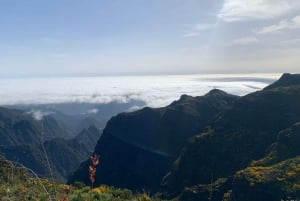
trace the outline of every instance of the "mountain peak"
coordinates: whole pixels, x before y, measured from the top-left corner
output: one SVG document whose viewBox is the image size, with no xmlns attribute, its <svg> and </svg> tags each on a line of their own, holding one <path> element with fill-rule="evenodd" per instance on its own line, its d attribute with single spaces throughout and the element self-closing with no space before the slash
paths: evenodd
<svg viewBox="0 0 300 201">
<path fill-rule="evenodd" d="M 183 96 L 182 94 L 179 100 L 179 101 L 183 101 L 189 98 L 191 98 L 193 97 L 185 94 L 183 94 Z"/>
<path fill-rule="evenodd" d="M 227 93 L 219 89 L 215 89 L 217 88 L 210 90 L 206 95 L 206 96 L 215 95 L 226 95 Z"/>
<path fill-rule="evenodd" d="M 286 73 L 282 74 L 282 75 L 279 80 L 270 85 L 265 88 L 266 89 L 271 89 L 279 87 L 285 87 L 295 85 L 300 85 L 300 74 L 295 74 Z"/>
</svg>

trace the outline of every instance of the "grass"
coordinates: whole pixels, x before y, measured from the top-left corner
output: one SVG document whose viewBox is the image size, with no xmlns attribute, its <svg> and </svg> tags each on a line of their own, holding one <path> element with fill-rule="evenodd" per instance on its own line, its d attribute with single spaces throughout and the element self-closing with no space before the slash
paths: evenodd
<svg viewBox="0 0 300 201">
<path fill-rule="evenodd" d="M 145 193 L 135 193 L 128 189 L 124 189 L 116 188 L 104 185 L 92 189 L 90 187 L 78 182 L 73 185 L 54 183 L 46 179 L 42 179 L 40 178 L 30 170 L 15 164 L 0 157 L 0 200 L 3 201 L 64 201 L 162 201 L 158 198 L 154 198 Z"/>
<path fill-rule="evenodd" d="M 48 193 L 46 192 L 38 185 L 33 181 L 20 184 L 16 183 L 9 185 L 1 182 L 0 189 L 0 194 L 1 200 L 7 200 L 12 201 L 16 200 L 23 201 L 29 200 L 44 201 L 50 200 L 67 201 L 160 201 L 160 199 L 151 197 L 145 193 L 135 194 L 130 190 L 126 189 L 122 189 L 106 186 L 102 186 L 95 188 L 91 191 L 90 187 L 77 188 L 77 187 L 60 184 L 51 184 L 48 180 L 43 180 L 43 184 L 45 185 L 48 190 Z M 54 193 L 54 189 L 56 189 L 56 194 Z"/>
</svg>

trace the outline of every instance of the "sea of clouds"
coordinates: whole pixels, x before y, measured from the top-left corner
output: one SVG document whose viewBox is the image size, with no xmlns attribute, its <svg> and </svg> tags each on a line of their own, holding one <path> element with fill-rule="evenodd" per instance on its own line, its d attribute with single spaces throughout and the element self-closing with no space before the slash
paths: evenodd
<svg viewBox="0 0 300 201">
<path fill-rule="evenodd" d="M 146 106 L 155 107 L 161 107 L 167 105 L 176 100 L 183 94 L 195 96 L 203 95 L 212 89 L 217 88 L 236 95 L 244 95 L 261 89 L 278 79 L 281 74 L 235 74 L 211 75 L 191 75 L 137 76 L 87 77 L 49 78 L 26 78 L 4 79 L 0 79 L 0 105 L 33 104 L 71 103 L 97 103 L 102 104 L 114 102 L 121 103 L 126 103 L 133 100 L 144 101 Z"/>
</svg>

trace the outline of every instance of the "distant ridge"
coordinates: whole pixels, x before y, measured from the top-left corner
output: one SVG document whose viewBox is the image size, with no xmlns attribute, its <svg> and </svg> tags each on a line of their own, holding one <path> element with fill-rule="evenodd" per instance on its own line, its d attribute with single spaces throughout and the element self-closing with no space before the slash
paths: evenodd
<svg viewBox="0 0 300 201">
<path fill-rule="evenodd" d="M 53 174 L 57 181 L 65 181 L 67 176 L 88 156 L 90 155 L 100 135 L 100 132 L 94 125 L 81 132 L 77 137 L 70 139 L 68 130 L 64 127 L 62 123 L 51 116 L 46 116 L 39 121 L 33 118 L 31 114 L 22 110 L 8 109 L 0 107 L 0 154 L 4 156 L 9 160 L 17 161 L 21 163 L 25 166 L 33 170 L 42 177 L 51 177 L 48 164 L 46 163 L 45 156 L 46 158 L 45 151 L 46 152 L 51 163 Z"/>
<path fill-rule="evenodd" d="M 283 87 L 296 85 L 300 85 L 300 74 L 296 74 L 284 73 L 280 78 L 278 81 L 276 81 L 272 84 L 264 88 L 266 89 L 270 89 L 279 87 Z"/>
</svg>

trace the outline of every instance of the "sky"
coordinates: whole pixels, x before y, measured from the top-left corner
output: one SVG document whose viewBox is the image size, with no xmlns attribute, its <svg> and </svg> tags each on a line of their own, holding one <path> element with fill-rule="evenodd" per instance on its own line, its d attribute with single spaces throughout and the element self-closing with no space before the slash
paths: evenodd
<svg viewBox="0 0 300 201">
<path fill-rule="evenodd" d="M 35 77 L 119 75 L 183 74 L 204 73 L 266 73 L 299 72 L 300 54 L 300 0 L 294 0 L 125 0 L 50 0 L 0 0 L 0 77 Z"/>
</svg>

